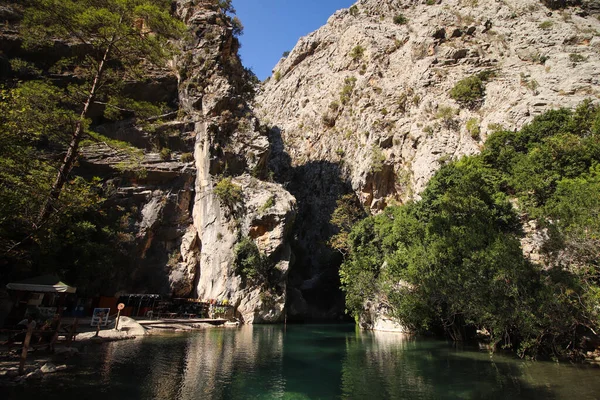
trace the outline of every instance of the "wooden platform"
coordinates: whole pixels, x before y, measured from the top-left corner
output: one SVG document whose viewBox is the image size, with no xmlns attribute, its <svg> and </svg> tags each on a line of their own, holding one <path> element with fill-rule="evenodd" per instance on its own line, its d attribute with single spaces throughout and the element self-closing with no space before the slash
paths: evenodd
<svg viewBox="0 0 600 400">
<path fill-rule="evenodd" d="M 186 318 L 177 318 L 173 319 L 157 319 L 153 320 L 145 319 L 135 319 L 139 324 L 145 327 L 151 327 L 157 325 L 189 325 L 205 323 L 213 325 L 223 325 L 228 320 L 224 319 L 195 318 L 190 319 Z"/>
</svg>

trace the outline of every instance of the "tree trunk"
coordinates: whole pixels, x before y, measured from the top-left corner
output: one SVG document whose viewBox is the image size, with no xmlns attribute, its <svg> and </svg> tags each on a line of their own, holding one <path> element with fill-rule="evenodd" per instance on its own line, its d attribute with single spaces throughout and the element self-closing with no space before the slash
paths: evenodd
<svg viewBox="0 0 600 400">
<path fill-rule="evenodd" d="M 49 196 L 40 211 L 37 222 L 38 226 L 46 220 L 53 212 L 53 205 L 58 199 L 77 158 L 79 146 L 84 133 L 83 126 L 91 105 L 94 101 L 101 78 L 104 71 L 104 67 L 113 45 L 109 44 L 104 53 L 103 57 L 98 66 L 96 74 L 91 88 L 78 121 L 77 120 L 67 152 L 63 160 L 51 189 Z"/>
</svg>

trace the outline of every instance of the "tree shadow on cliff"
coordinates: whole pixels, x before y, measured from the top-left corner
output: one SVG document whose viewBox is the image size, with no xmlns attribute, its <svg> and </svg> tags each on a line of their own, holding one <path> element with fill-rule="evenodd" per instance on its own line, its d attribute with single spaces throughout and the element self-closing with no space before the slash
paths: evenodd
<svg viewBox="0 0 600 400">
<path fill-rule="evenodd" d="M 344 194 L 352 192 L 350 182 L 344 178 L 339 164 L 321 160 L 308 162 L 294 167 L 290 155 L 286 152 L 280 129 L 274 126 L 268 135 L 271 146 L 271 155 L 269 166 L 275 181 L 283 185 L 297 200 L 298 212 L 292 232 L 292 247 L 294 255 L 294 262 L 290 270 L 288 281 L 288 318 L 292 320 L 339 320 L 344 318 L 344 295 L 340 289 L 339 270 L 342 260 L 341 255 L 326 243 L 336 232 L 330 221 L 338 199 Z"/>
</svg>

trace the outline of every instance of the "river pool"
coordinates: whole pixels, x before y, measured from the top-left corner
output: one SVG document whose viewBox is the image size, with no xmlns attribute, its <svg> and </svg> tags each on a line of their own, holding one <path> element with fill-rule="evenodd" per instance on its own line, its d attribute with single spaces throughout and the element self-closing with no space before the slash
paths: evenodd
<svg viewBox="0 0 600 400">
<path fill-rule="evenodd" d="M 11 388 L 0 388 L 0 399 L 118 400 L 152 399 L 438 399 L 600 399 L 600 369 L 565 363 L 523 361 L 507 355 L 491 354 L 473 347 L 459 347 L 443 341 L 409 337 L 393 333 L 359 331 L 352 325 L 290 325 L 211 329 L 191 333 L 149 337 L 137 340 L 88 346 L 72 371 L 44 377 L 41 381 Z"/>
</svg>

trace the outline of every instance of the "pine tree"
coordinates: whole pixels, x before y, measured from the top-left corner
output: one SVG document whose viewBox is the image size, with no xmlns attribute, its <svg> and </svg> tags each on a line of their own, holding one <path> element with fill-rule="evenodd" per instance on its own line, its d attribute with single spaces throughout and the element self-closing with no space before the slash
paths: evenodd
<svg viewBox="0 0 600 400">
<path fill-rule="evenodd" d="M 71 59 L 62 59 L 54 66 L 55 70 L 72 70 L 79 84 L 70 88 L 70 92 L 78 103 L 77 111 L 78 117 L 73 125 L 70 142 L 49 194 L 38 215 L 38 224 L 44 221 L 53 212 L 53 203 L 58 199 L 78 156 L 79 145 L 84 136 L 91 107 L 99 102 L 109 110 L 136 112 L 147 106 L 124 96 L 121 90 L 123 83 L 140 77 L 143 70 L 151 65 L 163 66 L 173 50 L 172 41 L 182 35 L 184 25 L 170 15 L 171 5 L 170 0 L 34 0 L 26 10 L 23 25 L 23 36 L 27 47 L 51 46 L 58 41 L 84 49 L 84 54 Z"/>
</svg>

